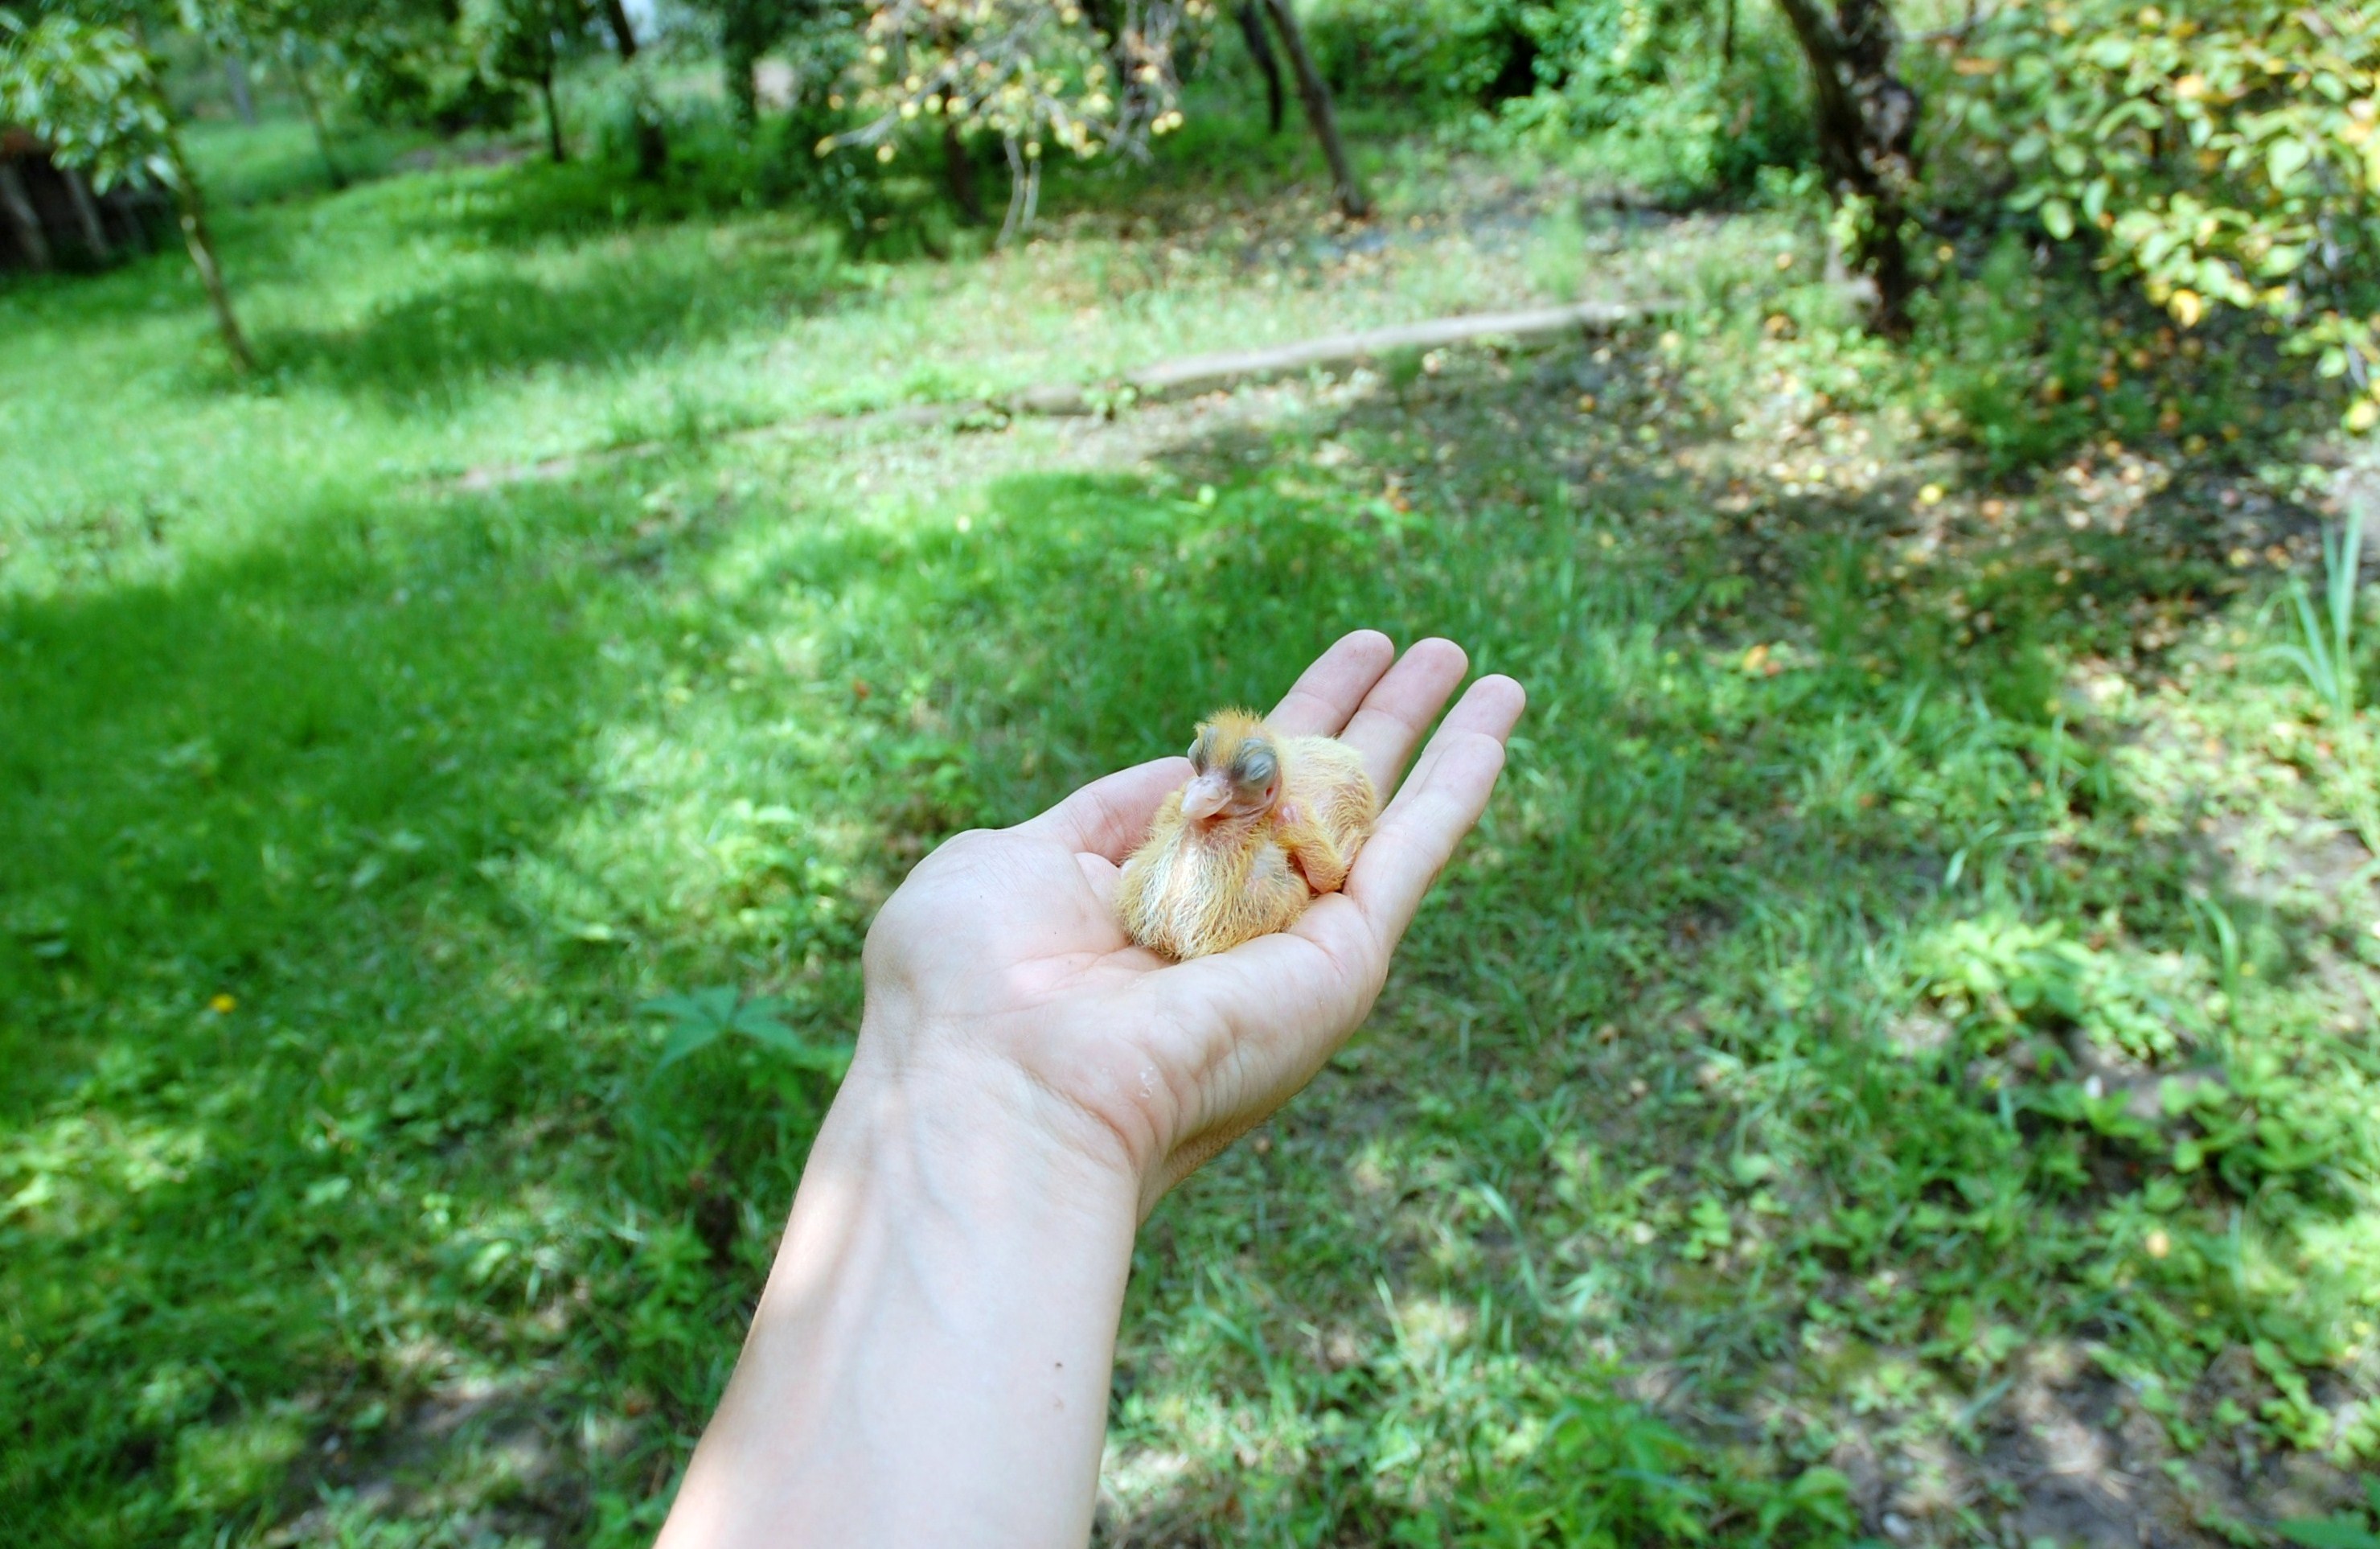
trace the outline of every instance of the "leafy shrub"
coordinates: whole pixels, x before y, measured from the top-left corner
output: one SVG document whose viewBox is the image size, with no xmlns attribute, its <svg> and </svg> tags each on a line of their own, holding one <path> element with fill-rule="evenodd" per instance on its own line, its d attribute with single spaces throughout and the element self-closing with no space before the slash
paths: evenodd
<svg viewBox="0 0 2380 1549">
<path fill-rule="evenodd" d="M 1804 165 L 1813 154 L 1807 116 L 1792 58 L 1777 35 L 1758 39 L 1758 55 L 1748 55 L 1734 67 L 1714 70 L 1689 57 L 1671 58 L 1662 79 L 1623 95 L 1585 73 L 1572 74 L 1547 118 L 1547 125 L 1587 140 L 1587 159 L 1658 199 L 1679 201 L 1755 188 L 1764 168 Z M 1514 121 L 1548 104 L 1514 104 L 1506 115 Z"/>
<path fill-rule="evenodd" d="M 905 189 L 916 196 L 925 193 L 916 166 L 888 165 L 859 148 L 820 148 L 851 123 L 848 114 L 822 103 L 809 103 L 795 107 L 769 146 L 759 185 L 773 198 L 807 205 L 862 242 L 891 226 L 902 204 L 897 191 Z"/>
<path fill-rule="evenodd" d="M 374 47 L 368 42 L 353 49 L 347 76 L 350 102 L 362 116 L 375 123 L 429 128 L 449 136 L 473 130 L 501 130 L 519 121 L 527 107 L 527 96 L 518 85 L 492 79 L 450 39 L 407 40 L 405 46 Z"/>
<path fill-rule="evenodd" d="M 2095 405 L 2085 408 L 2097 341 L 2087 316 L 2072 309 L 2045 307 L 2045 284 L 2034 272 L 2024 244 L 2007 238 L 1997 245 L 1973 281 L 1951 282 L 1921 301 L 1918 341 L 1942 424 L 1983 451 L 1993 477 L 2053 458 L 2091 433 Z"/>
<path fill-rule="evenodd" d="M 664 141 L 675 146 L 690 135 L 722 139 L 725 133 L 725 116 L 720 104 L 710 99 L 661 92 L 646 70 L 631 67 L 601 75 L 582 100 L 582 112 L 598 159 L 619 167 L 636 167 L 647 137 L 658 128 Z M 681 152 L 673 152 L 673 164 L 682 164 L 688 159 Z"/>
<path fill-rule="evenodd" d="M 2211 322 L 2199 331 L 2181 330 L 2148 307 L 2095 294 L 2109 282 L 2087 273 L 2070 251 L 2036 254 L 2020 234 L 2004 231 L 1972 276 L 1948 273 L 1933 292 L 1918 298 L 1915 361 L 1935 427 L 1981 451 L 1988 477 L 1999 479 L 2060 457 L 2094 435 L 2113 435 L 2128 445 L 2166 438 L 2202 457 L 2267 417 L 2253 390 L 2275 361 L 2273 342 L 2236 317 Z"/>
<path fill-rule="evenodd" d="M 1917 959 L 1934 995 L 1961 1008 L 1987 1006 L 2017 1022 L 2074 1027 L 2093 1043 L 2145 1063 L 2171 1058 L 2202 1031 L 2199 1016 L 2168 986 L 2135 966 L 2067 937 L 2058 923 L 2031 924 L 2003 917 L 1956 921 L 1926 942 Z"/>
<path fill-rule="evenodd" d="M 2370 369 L 2380 354 L 2380 15 L 2356 7 L 2301 8 L 2275 0 L 2240 0 L 2173 13 L 2120 0 L 2084 0 L 1998 10 L 1958 66 L 1949 130 L 1985 152 L 1987 175 L 2009 177 L 2016 208 L 2032 211 L 2057 240 L 2095 233 L 2108 264 L 2138 274 L 2152 299 L 2187 328 L 2218 307 L 2263 313 L 2283 327 L 2292 351 L 2316 357 L 2323 376 L 2350 376 L 2358 396 L 2349 417 L 2358 430 L 2380 423 L 2380 384 Z"/>
<path fill-rule="evenodd" d="M 1734 1478 L 1706 1484 L 1695 1478 L 1698 1450 L 1669 1424 L 1637 1406 L 1596 1394 L 1576 1398 L 1555 1410 L 1525 1469 L 1484 1470 L 1469 1485 L 1454 1543 L 1479 1546 L 1539 1542 L 1613 1549 L 1625 1545 L 1701 1542 L 1711 1521 L 1731 1506 L 1754 1519 L 1753 1543 L 1769 1543 L 1781 1528 L 1813 1534 L 1821 1542 L 1846 1542 L 1857 1525 L 1845 1478 L 1831 1468 L 1813 1468 L 1784 1485 Z M 1435 1533 L 1400 1535 L 1408 1543 L 1441 1543 Z"/>
<path fill-rule="evenodd" d="M 1433 0 L 1422 6 L 1395 6 L 1377 0 L 1338 0 L 1318 10 L 1310 28 L 1328 73 L 1341 91 L 1359 99 L 1366 91 L 1390 94 L 1440 113 L 1464 114 L 1490 138 L 1519 137 L 1549 149 L 1578 151 L 1593 168 L 1660 199 L 1678 200 L 1753 187 L 1761 167 L 1806 162 L 1811 147 L 1797 53 L 1788 34 L 1764 13 L 1742 9 L 1731 27 L 1722 15 L 1682 17 L 1620 0 L 1530 6 L 1501 0 Z"/>
<path fill-rule="evenodd" d="M 1485 104 L 1534 92 L 1549 71 L 1560 68 L 1552 44 L 1562 11 L 1504 0 L 1424 0 L 1419 4 L 1399 4 L 1394 0 L 1333 0 L 1315 9 L 1305 30 L 1326 76 L 1340 92 L 1386 92 L 1426 105 Z"/>
</svg>

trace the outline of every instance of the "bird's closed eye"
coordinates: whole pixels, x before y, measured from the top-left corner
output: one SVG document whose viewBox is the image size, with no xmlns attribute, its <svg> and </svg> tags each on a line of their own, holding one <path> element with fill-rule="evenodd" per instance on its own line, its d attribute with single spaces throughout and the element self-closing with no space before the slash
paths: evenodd
<svg viewBox="0 0 2380 1549">
<path fill-rule="evenodd" d="M 1252 740 L 1244 744 L 1232 759 L 1230 773 L 1234 784 L 1245 788 L 1258 788 L 1269 785 L 1278 772 L 1278 758 L 1266 744 Z"/>
</svg>

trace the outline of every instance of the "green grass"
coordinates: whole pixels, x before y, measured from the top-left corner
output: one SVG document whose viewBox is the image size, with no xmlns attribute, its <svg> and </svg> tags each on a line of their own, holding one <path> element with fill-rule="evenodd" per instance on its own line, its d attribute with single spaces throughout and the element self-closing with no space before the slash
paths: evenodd
<svg viewBox="0 0 2380 1549">
<path fill-rule="evenodd" d="M 0 1513 L 30 1544 L 638 1543 L 722 1383 L 831 1080 L 739 1039 L 664 1067 L 649 997 L 722 984 L 772 997 L 806 1041 L 848 1040 L 865 921 L 908 865 L 951 831 L 1022 817 L 1094 772 L 1173 747 L 1203 710 L 1267 697 L 1343 628 L 1448 632 L 1533 692 L 1504 792 L 1419 922 L 1374 1021 L 1299 1104 L 1162 1206 L 1140 1244 L 1117 1374 L 1102 1532 L 1133 1543 L 1850 1542 L 1893 1516 L 1924 1539 L 2200 1531 L 2338 1509 L 2380 1453 L 2380 1053 L 2371 1038 L 2374 898 L 2322 711 L 2280 661 L 2252 576 L 2306 518 L 2250 470 L 2280 443 L 2095 417 L 2045 417 L 2005 384 L 2156 348 L 2151 323 L 2052 286 L 2034 331 L 1991 317 L 1896 360 L 1807 286 L 1815 234 L 1783 211 L 1649 225 L 1472 194 L 1477 165 L 1397 147 L 1397 240 L 1347 259 L 1227 150 L 1242 125 L 1133 184 L 1061 181 L 1050 233 L 1021 253 L 896 261 L 797 211 L 649 207 L 596 169 L 518 165 L 393 176 L 325 198 L 263 177 L 223 211 L 225 257 L 267 371 L 241 388 L 212 365 L 201 302 L 171 261 L 0 293 Z M 1371 379 L 1080 422 L 924 434 L 880 421 L 729 438 L 718 431 L 1101 372 L 1184 351 L 1527 299 L 1534 274 L 1567 292 L 1689 296 L 1675 327 L 1523 357 L 1457 352 Z M 568 476 L 458 490 L 455 474 L 612 447 Z M 2202 407 L 2245 420 L 2238 383 Z"/>
</svg>

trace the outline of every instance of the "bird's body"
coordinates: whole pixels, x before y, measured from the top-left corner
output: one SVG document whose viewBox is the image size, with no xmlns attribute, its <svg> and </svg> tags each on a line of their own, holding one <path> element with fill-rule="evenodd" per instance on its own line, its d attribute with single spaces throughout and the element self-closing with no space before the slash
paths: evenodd
<svg viewBox="0 0 2380 1549">
<path fill-rule="evenodd" d="M 1116 896 L 1120 919 L 1135 942 L 1177 958 L 1202 957 L 1292 925 L 1315 896 L 1340 888 L 1377 815 L 1378 795 L 1356 750 L 1329 737 L 1278 737 L 1252 714 L 1226 711 L 1202 726 L 1191 750 L 1194 779 L 1161 803 L 1146 841 L 1124 864 Z"/>
</svg>

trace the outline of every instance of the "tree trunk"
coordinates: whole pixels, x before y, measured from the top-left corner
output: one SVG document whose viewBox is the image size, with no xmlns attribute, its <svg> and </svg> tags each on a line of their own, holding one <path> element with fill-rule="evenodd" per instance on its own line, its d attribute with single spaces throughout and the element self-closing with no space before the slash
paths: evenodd
<svg viewBox="0 0 2380 1549">
<path fill-rule="evenodd" d="M 294 57 L 288 61 L 288 73 L 307 115 L 331 187 L 336 191 L 347 188 L 347 178 L 333 154 L 330 139 L 318 98 L 304 63 Z"/>
<path fill-rule="evenodd" d="M 725 84 L 739 128 L 748 136 L 757 126 L 759 114 L 759 67 L 763 55 L 778 40 L 788 25 L 783 0 L 730 0 L 717 10 L 720 22 L 720 55 L 726 78 Z"/>
<path fill-rule="evenodd" d="M 79 167 L 60 167 L 59 172 L 67 186 L 87 249 L 95 262 L 105 263 L 112 258 L 112 246 L 106 235 L 99 208 L 88 181 Z"/>
<path fill-rule="evenodd" d="M 17 165 L 11 160 L 0 159 L 0 214 L 5 214 L 18 248 L 30 269 L 39 273 L 51 269 L 54 260 L 37 211 L 30 200 Z"/>
<path fill-rule="evenodd" d="M 1722 63 L 1731 67 L 1736 56 L 1739 0 L 1722 0 L 1723 9 L 1722 47 Z"/>
<path fill-rule="evenodd" d="M 539 88 L 545 113 L 550 158 L 554 165 L 561 165 L 567 159 L 558 115 L 558 109 L 553 90 L 553 75 L 550 67 L 539 79 Z"/>
<path fill-rule="evenodd" d="M 237 318 L 216 257 L 206 222 L 201 191 L 185 159 L 177 131 L 168 128 L 165 141 L 179 223 L 190 258 L 217 320 L 218 327 L 236 371 L 244 375 L 255 370 L 255 360 Z"/>
<path fill-rule="evenodd" d="M 1038 205 L 1038 191 L 1040 164 L 1038 158 L 1029 158 L 1024 155 L 1016 140 L 1011 136 L 1004 138 L 1004 147 L 1011 172 L 1010 199 L 1002 226 L 995 241 L 995 247 L 1003 248 L 1032 226 Z"/>
<path fill-rule="evenodd" d="M 645 112 L 645 104 L 638 103 L 636 109 L 635 136 L 636 176 L 648 182 L 661 180 L 667 170 L 668 153 L 666 139 L 661 125 Z"/>
<path fill-rule="evenodd" d="M 622 0 L 602 0 L 601 10 L 615 44 L 617 52 L 624 62 L 634 60 L 638 51 L 638 43 Z"/>
<path fill-rule="evenodd" d="M 748 136 L 756 127 L 759 115 L 757 71 L 759 60 L 758 54 L 732 35 L 722 43 L 722 59 L 725 88 L 739 131 Z"/>
<path fill-rule="evenodd" d="M 1265 79 L 1269 105 L 1269 132 L 1277 135 L 1282 128 L 1284 114 L 1284 90 L 1277 56 L 1271 46 L 1258 6 L 1258 0 L 1243 0 L 1234 12 L 1239 27 L 1252 59 Z"/>
<path fill-rule="evenodd" d="M 969 225 L 981 226 L 986 218 L 977 181 L 973 158 L 955 124 L 946 115 L 942 128 L 942 146 L 946 184 L 951 196 Z"/>
<path fill-rule="evenodd" d="M 1356 179 L 1340 135 L 1329 90 L 1313 63 L 1289 0 L 1264 0 L 1293 67 L 1306 117 L 1323 150 L 1333 178 L 1335 201 L 1342 213 L 1351 220 L 1368 216 L 1370 208 Z"/>
<path fill-rule="evenodd" d="M 1864 207 L 1851 257 L 1876 286 L 1876 323 L 1884 334 L 1903 335 L 1911 325 L 1908 308 L 1915 286 L 1902 231 L 1918 170 L 1913 140 L 1920 101 L 1892 69 L 1899 32 L 1884 0 L 1833 0 L 1830 12 L 1828 0 L 1780 0 L 1810 67 L 1820 161 L 1838 203 L 1857 201 Z"/>
<path fill-rule="evenodd" d="M 238 52 L 226 52 L 222 60 L 227 92 L 238 121 L 245 126 L 254 127 L 258 121 L 247 61 Z"/>
<path fill-rule="evenodd" d="M 648 105 L 640 95 L 635 104 L 634 145 L 637 176 L 642 180 L 658 181 L 666 171 L 668 155 L 667 141 L 662 127 L 646 110 Z M 623 0 L 603 0 L 601 8 L 623 65 L 633 63 L 639 52 L 638 43 Z"/>
</svg>

